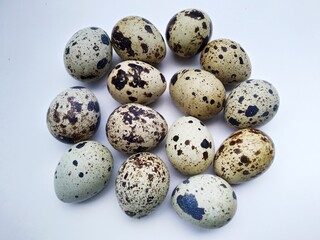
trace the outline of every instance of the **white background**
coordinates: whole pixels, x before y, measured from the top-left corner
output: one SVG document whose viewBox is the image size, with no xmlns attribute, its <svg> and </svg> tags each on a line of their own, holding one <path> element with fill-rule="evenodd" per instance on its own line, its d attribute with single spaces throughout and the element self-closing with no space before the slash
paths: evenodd
<svg viewBox="0 0 320 240">
<path fill-rule="evenodd" d="M 320 167 L 319 121 L 320 55 L 320 1 L 313 0 L 225 1 L 176 1 L 170 0 L 152 1 L 132 0 L 100 1 L 82 1 L 0 0 L 0 7 L 0 171 L 0 239 L 40 240 L 45 239 L 163 239 L 260 239 L 320 239 L 319 219 L 320 215 L 319 171 Z M 106 119 L 119 104 L 112 99 L 107 91 L 105 78 L 95 84 L 87 85 L 70 78 L 63 65 L 63 55 L 65 44 L 78 29 L 91 26 L 101 27 L 110 35 L 115 22 L 128 15 L 139 15 L 151 21 L 163 35 L 170 19 L 176 12 L 193 7 L 206 11 L 212 19 L 214 28 L 211 40 L 217 38 L 229 38 L 240 43 L 250 56 L 253 70 L 251 77 L 269 81 L 278 89 L 281 99 L 278 113 L 272 121 L 260 128 L 272 138 L 276 147 L 276 155 L 273 165 L 266 173 L 250 182 L 234 187 L 238 197 L 238 210 L 232 221 L 222 228 L 211 230 L 201 229 L 181 220 L 171 207 L 170 200 L 171 192 L 185 177 L 177 173 L 169 164 L 164 151 L 164 143 L 154 150 L 168 165 L 171 175 L 170 189 L 167 198 L 152 214 L 139 220 L 130 218 L 124 214 L 118 205 L 114 191 L 114 181 L 117 169 L 128 156 L 117 152 L 108 144 L 104 131 Z M 53 186 L 53 175 L 60 156 L 71 146 L 60 142 L 50 135 L 46 125 L 46 112 L 50 103 L 57 94 L 67 88 L 76 85 L 88 86 L 99 98 L 102 114 L 101 125 L 93 139 L 105 144 L 113 153 L 115 166 L 113 177 L 105 190 L 91 200 L 78 204 L 64 204 L 56 198 Z M 182 68 L 199 66 L 199 56 L 189 60 L 175 59 L 169 49 L 163 62 L 157 66 L 169 82 L 173 74 Z M 167 87 L 166 93 L 152 106 L 164 116 L 170 126 L 182 114 L 171 102 Z M 216 148 L 235 130 L 224 124 L 221 113 L 217 118 L 205 122 L 213 135 Z M 120 61 L 114 53 L 114 64 Z M 206 173 L 214 173 L 210 167 Z"/>
</svg>

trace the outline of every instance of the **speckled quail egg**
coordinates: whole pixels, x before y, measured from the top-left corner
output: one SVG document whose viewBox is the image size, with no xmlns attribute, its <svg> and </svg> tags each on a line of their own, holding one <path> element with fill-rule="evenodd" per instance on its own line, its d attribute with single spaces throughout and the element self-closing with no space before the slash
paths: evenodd
<svg viewBox="0 0 320 240">
<path fill-rule="evenodd" d="M 65 48 L 64 55 L 64 62 L 66 69 L 70 75 L 74 77 L 74 78 L 83 82 L 91 82 L 96 81 L 103 77 L 107 72 L 111 66 L 112 56 L 112 48 L 110 40 L 108 35 L 105 31 L 100 28 L 96 27 L 89 27 L 80 30 L 75 33 L 68 42 Z"/>
<path fill-rule="evenodd" d="M 224 87 L 220 80 L 219 80 L 212 74 L 204 70 L 196 69 L 185 69 L 180 71 L 173 75 L 171 79 L 171 83 L 169 87 L 171 98 L 181 111 L 191 116 L 193 116 L 202 120 L 211 118 L 218 114 L 223 108 L 226 94 L 225 88 Z"/>
<path fill-rule="evenodd" d="M 273 85 L 266 81 L 262 80 L 247 80 L 236 87 L 232 91 L 227 98 L 224 113 L 224 117 L 226 122 L 230 125 L 239 128 L 245 128 L 249 127 L 253 128 L 261 126 L 269 122 L 276 114 L 278 110 L 280 99 L 277 91 Z"/>
<path fill-rule="evenodd" d="M 127 153 L 133 153 L 147 151 L 157 146 L 166 136 L 168 130 L 168 126 L 166 121 L 160 113 L 149 107 L 140 104 L 132 103 L 128 103 L 117 108 L 112 112 L 107 121 L 106 126 L 106 133 L 108 140 L 113 147 L 119 151 Z"/>
<path fill-rule="evenodd" d="M 76 143 L 91 138 L 98 128 L 100 121 L 100 110 L 98 101 L 94 94 L 89 89 L 82 87 L 71 87 L 57 95 L 51 103 L 47 113 L 47 125 L 50 132 L 54 137 L 63 142 L 68 143 Z"/>
<path fill-rule="evenodd" d="M 168 159 L 174 167 L 176 169 L 180 172 L 186 175 L 193 175 L 198 174 L 206 170 L 212 163 L 214 156 L 215 151 L 214 142 L 212 138 L 211 134 L 206 126 L 201 121 L 193 117 L 189 116 L 180 118 L 173 123 L 168 132 L 165 146 Z"/>
<path fill-rule="evenodd" d="M 273 162 L 275 151 L 274 145 L 271 139 L 263 131 L 248 128 L 240 130 L 234 133 L 224 141 L 216 153 L 213 166 L 214 166 L 214 170 L 217 175 L 223 178 L 231 184 L 238 184 L 249 180 L 259 175 L 267 170 Z"/>
<path fill-rule="evenodd" d="M 62 201 L 67 203 L 80 202 L 88 199 L 94 196 L 104 189 L 111 177 L 113 168 L 113 157 L 107 147 L 95 141 L 83 141 L 72 146 L 62 157 L 56 168 L 54 176 L 54 185 L 56 196 Z"/>
<path fill-rule="evenodd" d="M 227 39 L 217 39 L 208 43 L 206 47 L 202 50 L 201 54 L 200 63 L 203 69 L 208 71 L 214 74 L 223 84 L 228 85 L 241 82 L 249 78 L 251 74 L 251 65 L 250 60 L 248 55 L 242 47 L 237 42 Z"/>
<path fill-rule="evenodd" d="M 127 60 L 116 65 L 109 75 L 107 82 L 107 86 L 110 93 L 113 98 L 119 102 L 123 104 L 132 102 L 136 103 L 145 104 L 149 104 L 155 101 L 162 95 L 166 88 L 166 82 L 165 78 L 162 73 L 151 65 L 141 61 Z"/>
<path fill-rule="evenodd" d="M 176 187 L 173 192 L 171 201 L 174 209 L 181 218 L 197 226 L 205 228 L 214 228 L 221 227 L 228 223 L 235 215 L 237 207 L 237 200 L 236 195 L 231 186 L 226 181 L 219 177 L 208 174 L 201 174 L 188 178 L 190 179 L 185 180 Z"/>
<path fill-rule="evenodd" d="M 164 39 L 159 31 L 151 22 L 144 18 L 137 16 L 128 16 L 118 21 L 114 27 L 112 31 L 111 38 L 112 45 L 114 49 L 121 59 L 126 60 L 138 60 L 146 62 L 152 64 L 156 64 L 162 61 L 166 54 L 166 47 Z"/>
<path fill-rule="evenodd" d="M 146 216 L 153 211 L 162 203 L 166 196 L 169 188 L 170 177 L 169 172 L 164 162 L 157 156 L 148 152 L 142 152 L 130 156 L 121 166 L 116 177 L 116 195 L 119 204 L 123 211 L 130 217 L 139 218 Z"/>
<path fill-rule="evenodd" d="M 177 55 L 181 57 L 191 57 L 199 53 L 206 45 L 211 35 L 212 29 L 212 25 L 210 17 L 204 12 L 200 10 L 196 9 L 186 9 L 174 15 L 169 22 L 166 29 L 166 38 L 168 45 L 173 52 Z"/>
</svg>

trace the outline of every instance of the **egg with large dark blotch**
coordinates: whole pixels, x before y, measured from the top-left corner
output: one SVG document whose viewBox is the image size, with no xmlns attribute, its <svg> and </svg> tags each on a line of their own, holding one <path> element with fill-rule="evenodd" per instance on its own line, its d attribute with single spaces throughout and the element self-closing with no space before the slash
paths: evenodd
<svg viewBox="0 0 320 240">
<path fill-rule="evenodd" d="M 208 174 L 201 174 L 188 178 L 178 185 L 177 185 L 172 194 L 171 202 L 174 209 L 181 218 L 197 226 L 205 228 L 214 228 L 221 227 L 228 223 L 235 215 L 237 207 L 237 200 L 236 195 L 231 186 L 226 181 L 219 177 Z"/>
</svg>

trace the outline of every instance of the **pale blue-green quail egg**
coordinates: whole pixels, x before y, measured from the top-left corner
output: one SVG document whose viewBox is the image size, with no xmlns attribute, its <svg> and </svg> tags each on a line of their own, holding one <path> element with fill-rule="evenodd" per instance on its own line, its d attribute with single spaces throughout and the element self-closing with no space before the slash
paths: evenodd
<svg viewBox="0 0 320 240">
<path fill-rule="evenodd" d="M 236 195 L 231 186 L 226 181 L 219 177 L 208 174 L 201 174 L 189 178 L 178 185 L 177 185 L 172 194 L 171 202 L 174 209 L 181 218 L 197 226 L 205 228 L 214 228 L 221 227 L 228 223 L 235 215 L 237 207 L 237 200 Z"/>
<path fill-rule="evenodd" d="M 162 61 L 166 54 L 166 47 L 165 42 L 160 32 L 151 22 L 144 18 L 137 16 L 128 16 L 118 21 L 114 27 L 112 31 L 111 38 L 112 45 L 114 49 L 121 59 L 126 60 L 138 60 L 146 62 L 150 64 L 156 64 Z"/>
<path fill-rule="evenodd" d="M 169 87 L 171 99 L 180 110 L 188 115 L 193 116 L 202 120 L 211 118 L 215 116 L 222 111 L 224 104 L 226 93 L 225 89 L 223 85 L 220 80 L 216 78 L 213 74 L 207 71 L 198 69 L 183 69 L 174 74 Z"/>
<path fill-rule="evenodd" d="M 166 196 L 169 188 L 170 177 L 169 172 L 164 162 L 156 155 L 148 152 L 142 152 L 130 156 L 121 166 L 116 177 L 116 195 L 120 206 L 125 213 L 130 217 L 139 218 L 146 216 L 153 211 L 162 203 Z"/>
<path fill-rule="evenodd" d="M 273 142 L 265 133 L 259 130 L 249 128 L 247 129 L 242 129 L 235 132 L 224 141 L 216 153 L 213 165 L 215 173 L 231 184 L 238 184 L 252 179 L 253 178 L 258 176 L 267 170 L 272 164 L 275 154 L 275 150 Z"/>
<path fill-rule="evenodd" d="M 62 157 L 56 168 L 54 176 L 54 186 L 56 195 L 62 202 L 71 203 L 84 201 L 94 196 L 104 189 L 111 177 L 113 168 L 113 158 L 111 152 L 103 145 L 94 141 L 83 141 L 72 146 Z"/>
<path fill-rule="evenodd" d="M 128 60 L 120 63 L 115 66 L 109 75 L 107 80 L 107 84 L 108 90 L 113 98 L 122 104 L 134 102 L 135 103 L 145 104 L 149 104 L 157 100 L 164 92 L 166 88 L 166 82 L 165 78 L 161 72 L 157 69 L 151 65 L 141 61 L 132 60 Z"/>
<path fill-rule="evenodd" d="M 212 25 L 210 17 L 203 11 L 196 9 L 186 9 L 174 15 L 169 22 L 166 29 L 166 38 L 168 45 L 173 52 L 178 56 L 187 58 L 195 55 L 199 53 L 207 44 L 212 32 Z"/>
<path fill-rule="evenodd" d="M 160 113 L 149 107 L 139 104 L 133 103 L 129 103 L 116 108 L 110 115 L 106 124 L 106 134 L 109 142 L 116 150 L 127 153 L 133 153 L 147 151 L 157 146 L 165 137 L 168 130 L 168 126 L 166 121 Z"/>
<path fill-rule="evenodd" d="M 224 117 L 226 122 L 230 125 L 237 128 L 254 128 L 259 127 L 267 123 L 275 116 L 277 112 L 279 107 L 280 101 L 279 95 L 275 87 L 267 81 L 254 79 L 255 80 L 248 80 L 240 84 L 232 90 L 227 99 L 224 111 Z"/>
<path fill-rule="evenodd" d="M 173 123 L 168 132 L 165 146 L 166 150 L 167 156 L 171 164 L 180 172 L 186 175 L 193 175 L 198 174 L 206 170 L 212 163 L 214 157 L 215 149 L 214 142 L 212 138 L 211 134 L 206 126 L 201 121 L 193 117 L 189 116 L 180 118 Z"/>
<path fill-rule="evenodd" d="M 203 69 L 208 71 L 214 74 L 224 85 L 228 85 L 241 82 L 249 78 L 251 74 L 251 65 L 250 60 L 248 55 L 238 42 L 236 42 L 229 39 L 217 39 L 208 43 L 206 47 L 202 50 L 200 59 L 200 63 Z"/>
<path fill-rule="evenodd" d="M 103 29 L 96 27 L 89 27 L 80 30 L 75 33 L 70 39 L 67 44 L 65 48 L 64 57 L 64 62 L 67 72 L 76 79 L 83 82 L 91 82 L 96 81 L 103 77 L 107 72 L 111 66 L 112 56 L 112 48 L 110 40 L 108 35 Z"/>
<path fill-rule="evenodd" d="M 100 110 L 98 101 L 93 92 L 86 88 L 82 87 L 71 87 L 58 94 L 50 104 L 47 114 L 47 125 L 50 132 L 56 139 L 66 143 L 74 143 L 89 139 L 94 135 L 98 128 L 100 121 Z"/>
</svg>

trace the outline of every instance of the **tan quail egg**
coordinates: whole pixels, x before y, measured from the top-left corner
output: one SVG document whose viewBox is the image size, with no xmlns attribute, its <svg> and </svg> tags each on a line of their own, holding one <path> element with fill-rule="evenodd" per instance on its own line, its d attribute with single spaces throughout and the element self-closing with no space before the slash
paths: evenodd
<svg viewBox="0 0 320 240">
<path fill-rule="evenodd" d="M 193 117 L 189 116 L 180 118 L 173 123 L 168 132 L 165 146 L 168 159 L 174 167 L 176 169 L 180 172 L 186 175 L 193 175 L 198 174 L 206 170 L 212 163 L 214 156 L 215 151 L 214 142 L 212 138 L 211 134 L 206 126 L 201 121 Z"/>
<path fill-rule="evenodd" d="M 76 143 L 91 138 L 98 128 L 100 121 L 100 110 L 98 101 L 96 97 L 89 89 L 82 87 L 71 87 L 58 94 L 50 104 L 47 114 L 47 125 L 50 132 L 54 137 L 63 142 L 68 143 Z"/>
<path fill-rule="evenodd" d="M 168 45 L 173 52 L 178 56 L 187 58 L 195 55 L 199 53 L 205 47 L 208 42 L 211 35 L 212 29 L 212 25 L 210 17 L 204 12 L 200 10 L 196 9 L 186 9 L 174 15 L 169 22 L 166 29 L 166 38 Z"/>
<path fill-rule="evenodd" d="M 219 177 L 208 174 L 202 174 L 193 176 L 176 186 L 172 194 L 171 202 L 174 209 L 181 218 L 197 226 L 205 228 L 216 228 L 221 227 L 228 223 L 235 215 L 237 208 L 237 200 L 236 195 L 231 186 L 226 181 Z"/>
<path fill-rule="evenodd" d="M 56 195 L 62 202 L 71 203 L 84 201 L 94 196 L 104 189 L 111 177 L 113 168 L 113 158 L 111 152 L 103 145 L 94 141 L 84 141 L 74 145 L 63 155 L 56 168 L 54 176 L 54 186 Z"/>
<path fill-rule="evenodd" d="M 200 61 L 202 68 L 214 74 L 224 85 L 228 85 L 241 82 L 249 78 L 251 74 L 251 65 L 250 60 L 248 55 L 238 42 L 227 39 L 217 39 L 208 43 L 206 47 L 202 51 Z"/>
<path fill-rule="evenodd" d="M 139 218 L 146 216 L 153 211 L 162 203 L 166 196 L 169 188 L 170 177 L 169 172 L 164 162 L 156 155 L 148 152 L 142 152 L 130 156 L 121 166 L 116 177 L 116 195 L 119 204 L 123 211 L 130 217 Z"/>
<path fill-rule="evenodd" d="M 106 126 L 106 134 L 109 141 L 112 146 L 119 151 L 127 153 L 131 153 L 147 151 L 157 146 L 166 136 L 168 130 L 168 126 L 166 121 L 160 113 L 149 107 L 140 104 L 132 103 L 128 103 L 117 108 L 112 112 L 107 121 Z"/>
<path fill-rule="evenodd" d="M 223 178 L 231 184 L 238 184 L 249 180 L 265 172 L 271 165 L 273 161 L 275 153 L 275 150 L 273 142 L 265 133 L 259 130 L 251 128 L 239 130 L 234 133 L 224 141 L 216 153 L 213 166 L 214 166 L 214 170 L 217 175 Z"/>
<path fill-rule="evenodd" d="M 240 84 L 235 88 L 231 92 L 228 97 L 226 101 L 226 105 L 224 111 L 224 117 L 226 122 L 230 125 L 237 128 L 246 128 L 250 127 L 253 128 L 261 126 L 269 122 L 276 114 L 278 110 L 280 102 L 279 94 L 274 86 L 268 82 L 263 80 L 251 79 L 253 80 L 248 80 Z"/>
<path fill-rule="evenodd" d="M 151 22 L 144 18 L 137 16 L 128 16 L 118 21 L 114 27 L 112 31 L 111 38 L 112 45 L 114 49 L 121 59 L 126 60 L 138 60 L 146 62 L 152 64 L 156 64 L 162 61 L 166 54 L 166 47 L 164 39 L 159 31 Z"/>
<path fill-rule="evenodd" d="M 132 102 L 136 103 L 145 104 L 149 104 L 155 101 L 162 95 L 166 88 L 166 82 L 165 78 L 161 72 L 151 65 L 141 61 L 131 60 L 127 60 L 116 65 L 111 72 L 107 80 L 107 84 L 108 90 L 113 98 L 119 102 L 123 104 Z"/>
<path fill-rule="evenodd" d="M 184 69 L 174 74 L 169 87 L 170 93 L 171 98 L 181 111 L 191 116 L 193 116 L 202 120 L 211 118 L 218 114 L 223 108 L 226 95 L 226 92 L 224 87 L 220 80 L 216 78 L 213 74 L 204 70 L 196 69 Z"/>
<path fill-rule="evenodd" d="M 106 74 L 109 69 L 111 65 L 112 57 L 112 48 L 110 40 L 108 35 L 103 29 L 96 27 L 90 27 L 79 30 L 70 38 L 65 48 L 64 55 L 64 62 L 66 69 L 70 75 L 74 77 L 74 78 L 83 82 L 91 82 L 96 81 L 100 79 Z"/>
</svg>

